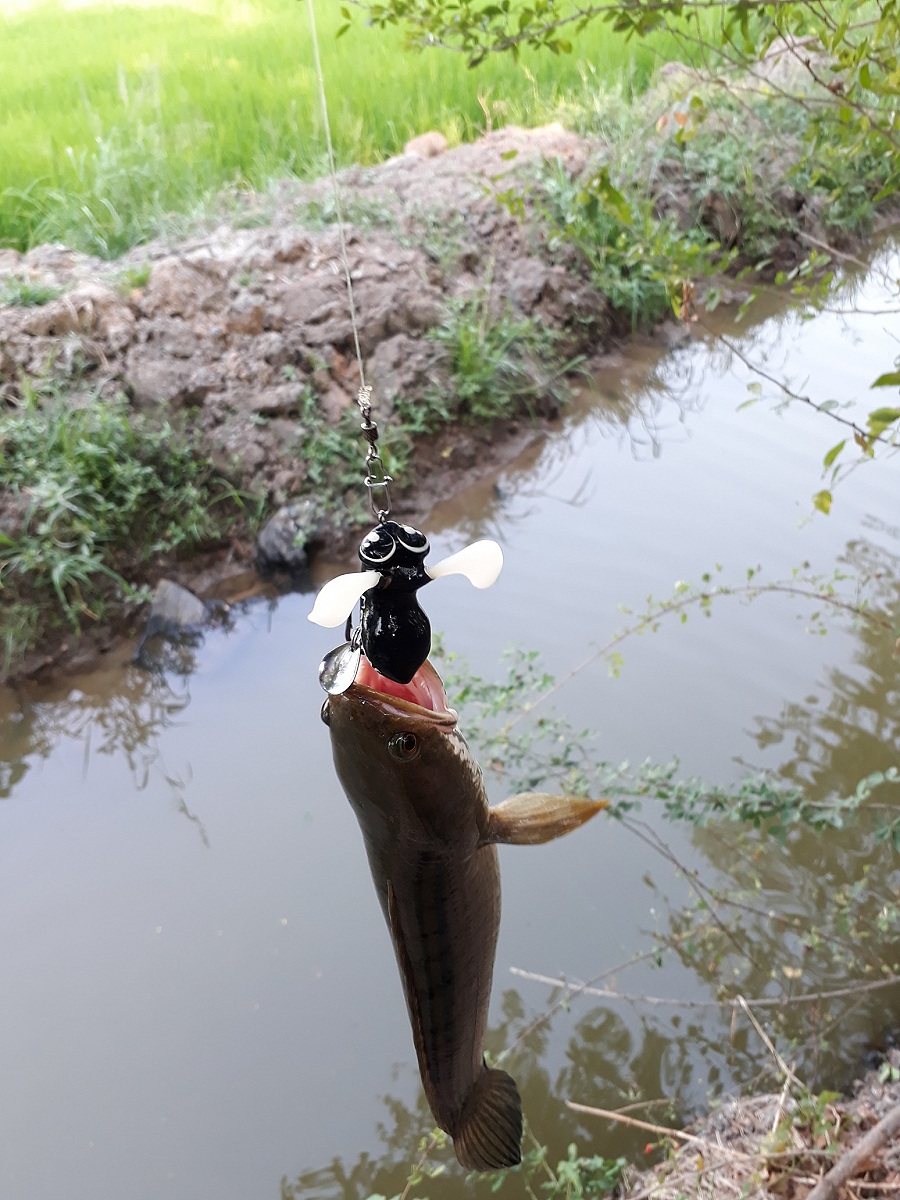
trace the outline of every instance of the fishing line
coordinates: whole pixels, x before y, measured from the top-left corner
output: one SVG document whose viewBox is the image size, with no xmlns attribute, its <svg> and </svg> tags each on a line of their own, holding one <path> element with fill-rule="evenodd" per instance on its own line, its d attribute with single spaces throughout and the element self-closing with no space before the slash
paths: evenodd
<svg viewBox="0 0 900 1200">
<path fill-rule="evenodd" d="M 366 388 L 364 368 L 359 339 L 351 275 L 345 237 L 343 212 L 338 182 L 327 100 L 322 69 L 313 0 L 307 0 L 307 5 L 312 44 L 314 64 L 317 80 L 319 99 L 332 187 L 338 221 L 339 236 L 348 300 L 353 337 L 360 378 L 361 388 Z"/>
<path fill-rule="evenodd" d="M 314 10 L 314 0 L 307 0 L 307 6 L 314 62 L 332 189 L 336 210 L 342 263 L 347 293 L 349 313 L 360 383 L 357 401 L 362 417 L 361 429 L 367 443 L 364 484 L 369 492 L 370 505 L 375 516 L 383 523 L 390 515 L 392 506 L 389 486 L 392 481 L 377 450 L 378 428 L 371 418 L 371 401 L 372 387 L 366 382 L 345 232 L 343 210 L 337 172 Z M 376 502 L 375 491 L 381 492 L 381 503 Z"/>
</svg>

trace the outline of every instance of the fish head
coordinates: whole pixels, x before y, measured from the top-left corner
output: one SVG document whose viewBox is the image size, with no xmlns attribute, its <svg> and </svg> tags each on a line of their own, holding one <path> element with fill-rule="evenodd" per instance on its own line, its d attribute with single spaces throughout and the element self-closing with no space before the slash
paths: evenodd
<svg viewBox="0 0 900 1200">
<path fill-rule="evenodd" d="M 359 818 L 378 813 L 382 818 L 449 832 L 449 826 L 466 815 L 471 823 L 473 803 L 479 815 L 486 805 L 481 771 L 457 727 L 458 715 L 449 705 L 441 678 L 427 659 L 408 683 L 400 684 L 380 674 L 363 654 L 353 685 L 338 695 L 330 695 L 323 706 L 323 719 L 329 728 L 337 775 Z"/>
</svg>

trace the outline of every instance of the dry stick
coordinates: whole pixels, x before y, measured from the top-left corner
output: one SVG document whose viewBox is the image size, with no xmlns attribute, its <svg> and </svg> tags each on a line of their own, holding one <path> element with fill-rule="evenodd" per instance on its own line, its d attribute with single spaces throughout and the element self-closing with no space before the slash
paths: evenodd
<svg viewBox="0 0 900 1200">
<path fill-rule="evenodd" d="M 808 1196 L 806 1200 L 834 1200 L 842 1186 L 846 1184 L 869 1157 L 895 1134 L 900 1132 L 900 1103 L 884 1117 L 850 1150 L 827 1172 Z"/>
<path fill-rule="evenodd" d="M 602 989 L 561 977 L 552 977 L 511 966 L 510 972 L 522 978 L 551 986 L 564 988 L 568 990 L 567 1000 L 581 994 L 590 995 L 606 999 L 616 999 L 628 1002 L 684 1008 L 739 1008 L 740 998 L 736 997 L 709 1001 L 692 1001 L 636 994 L 628 994 L 608 989 Z M 892 976 L 885 979 L 867 982 L 859 982 L 847 987 L 825 991 L 802 993 L 792 996 L 753 998 L 748 1002 L 756 1007 L 781 1008 L 791 1004 L 812 1003 L 851 996 L 900 984 L 900 976 Z"/>
<path fill-rule="evenodd" d="M 766 1032 L 756 1018 L 743 996 L 737 995 L 737 1001 L 743 1010 L 787 1081 L 791 1081 L 799 1087 L 804 1086 L 779 1053 Z"/>
<path fill-rule="evenodd" d="M 546 1008 L 524 1027 L 513 1041 L 497 1057 L 497 1065 L 501 1064 L 536 1029 L 551 1019 L 557 1010 L 581 993 L 593 991 L 598 982 L 649 959 L 655 958 L 658 952 L 657 947 L 635 954 L 630 958 L 593 976 L 587 983 L 571 984 L 561 983 L 568 988 L 568 992 Z M 700 932 L 704 932 L 708 927 L 706 923 L 701 923 L 696 929 L 686 931 L 673 937 L 666 949 L 670 949 Z M 512 973 L 517 973 L 517 968 L 510 968 Z"/>
<path fill-rule="evenodd" d="M 869 264 L 858 258 L 846 252 L 839 250 L 828 243 L 819 239 L 808 233 L 801 231 L 797 233 L 800 239 L 826 251 L 829 255 L 838 259 L 849 262 L 859 267 L 864 270 L 869 270 Z"/>
<path fill-rule="evenodd" d="M 690 1144 L 696 1145 L 708 1151 L 710 1143 L 701 1137 L 627 1116 L 615 1111 L 584 1105 L 567 1099 L 565 1103 L 568 1109 L 578 1112 L 603 1117 L 613 1122 L 617 1122 L 646 1131 L 678 1139 Z M 752 1157 L 741 1152 L 728 1150 L 739 1157 Z"/>
</svg>

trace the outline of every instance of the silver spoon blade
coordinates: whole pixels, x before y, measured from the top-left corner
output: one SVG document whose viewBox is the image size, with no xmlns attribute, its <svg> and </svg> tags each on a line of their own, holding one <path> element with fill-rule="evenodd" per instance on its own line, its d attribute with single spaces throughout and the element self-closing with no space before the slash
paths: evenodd
<svg viewBox="0 0 900 1200">
<path fill-rule="evenodd" d="M 354 681 L 358 670 L 361 657 L 361 649 L 352 647 L 348 641 L 327 654 L 319 666 L 319 681 L 323 689 L 330 695 L 339 695 L 346 691 Z"/>
</svg>

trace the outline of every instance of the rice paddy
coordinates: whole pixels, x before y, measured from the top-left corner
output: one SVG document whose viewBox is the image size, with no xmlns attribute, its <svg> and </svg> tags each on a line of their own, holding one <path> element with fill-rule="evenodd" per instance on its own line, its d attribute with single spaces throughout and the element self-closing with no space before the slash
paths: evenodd
<svg viewBox="0 0 900 1200">
<path fill-rule="evenodd" d="M 165 228 L 172 215 L 201 212 L 213 196 L 228 186 L 264 188 L 276 177 L 322 173 L 324 149 L 306 4 L 301 0 L 192 0 L 188 3 L 25 3 L 0 0 L 0 244 L 24 249 L 43 241 L 61 241 L 110 258 Z M 335 0 L 315 0 L 324 76 L 337 155 L 341 163 L 370 163 L 398 151 L 411 135 L 438 128 L 454 143 L 510 121 L 532 125 L 548 119 L 574 96 L 615 83 L 640 91 L 670 46 L 664 38 L 630 43 L 598 22 L 582 33 L 572 56 L 523 55 L 517 65 L 508 56 L 492 58 L 470 71 L 461 57 L 445 51 L 408 52 L 399 31 L 383 32 L 367 27 L 361 11 L 344 37 L 334 36 L 343 21 Z"/>
</svg>

